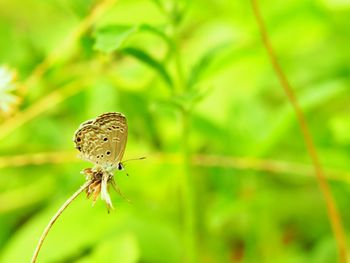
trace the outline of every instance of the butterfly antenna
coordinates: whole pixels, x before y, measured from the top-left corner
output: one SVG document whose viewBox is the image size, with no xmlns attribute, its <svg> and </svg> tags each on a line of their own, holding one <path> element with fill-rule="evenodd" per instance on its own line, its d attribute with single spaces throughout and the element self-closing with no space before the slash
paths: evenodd
<svg viewBox="0 0 350 263">
<path fill-rule="evenodd" d="M 129 159 L 122 162 L 122 164 L 123 164 L 130 161 L 139 160 L 143 160 L 147 158 L 143 156 L 143 157 Z"/>
<path fill-rule="evenodd" d="M 119 163 L 118 166 L 118 170 L 125 170 L 124 163 L 131 161 L 138 160 L 142 160 L 147 158 L 145 157 L 138 157 L 140 158 L 135 158 L 129 159 Z M 126 172 L 126 175 L 129 176 L 129 173 Z"/>
</svg>

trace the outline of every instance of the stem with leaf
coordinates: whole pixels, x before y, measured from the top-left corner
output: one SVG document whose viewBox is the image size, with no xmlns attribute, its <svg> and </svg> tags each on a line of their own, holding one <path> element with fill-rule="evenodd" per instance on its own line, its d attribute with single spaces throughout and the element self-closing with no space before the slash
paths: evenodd
<svg viewBox="0 0 350 263">
<path fill-rule="evenodd" d="M 191 112 L 191 107 L 181 103 L 180 107 L 182 130 L 181 140 L 182 142 L 182 160 L 183 170 L 181 176 L 181 180 L 180 184 L 182 196 L 182 208 L 184 212 L 184 243 L 185 247 L 184 254 L 184 262 L 197 262 L 197 243 L 196 218 L 195 205 L 196 201 L 195 194 L 195 186 L 191 172 L 191 158 L 189 140 Z M 171 31 L 171 36 L 173 43 L 173 56 L 177 78 L 177 87 L 176 91 L 183 95 L 184 95 L 188 92 L 186 84 L 186 77 L 183 68 L 180 51 L 180 39 L 178 31 L 178 28 L 180 20 L 176 19 L 177 15 L 170 15 Z M 179 12 L 176 1 L 173 8 L 175 12 Z M 174 92 L 172 96 L 176 96 Z"/>
</svg>

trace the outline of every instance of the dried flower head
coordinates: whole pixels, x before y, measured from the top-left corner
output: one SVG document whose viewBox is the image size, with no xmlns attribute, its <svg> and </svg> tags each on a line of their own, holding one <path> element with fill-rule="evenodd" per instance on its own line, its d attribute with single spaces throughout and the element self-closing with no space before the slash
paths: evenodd
<svg viewBox="0 0 350 263">
<path fill-rule="evenodd" d="M 87 198 L 88 198 L 92 197 L 93 203 L 93 205 L 96 201 L 100 193 L 101 193 L 101 199 L 105 201 L 107 206 L 108 211 L 113 208 L 112 202 L 109 194 L 109 190 L 108 187 L 110 182 L 114 187 L 115 184 L 113 178 L 113 174 L 109 172 L 106 171 L 100 167 L 95 167 L 93 168 L 87 168 L 82 171 L 82 173 L 86 175 L 86 177 L 87 181 L 91 181 L 91 183 L 87 189 L 86 190 Z"/>
</svg>

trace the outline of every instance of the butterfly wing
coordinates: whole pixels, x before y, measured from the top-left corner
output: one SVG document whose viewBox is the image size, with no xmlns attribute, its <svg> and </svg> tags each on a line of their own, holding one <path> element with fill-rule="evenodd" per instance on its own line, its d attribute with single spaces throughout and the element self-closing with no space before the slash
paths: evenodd
<svg viewBox="0 0 350 263">
<path fill-rule="evenodd" d="M 113 162 L 114 165 L 118 164 L 122 159 L 125 149 L 127 140 L 128 130 L 127 122 L 126 118 L 123 114 L 115 112 L 108 112 L 110 113 L 105 113 L 97 117 L 93 124 L 98 127 L 102 129 L 107 136 L 108 140 L 111 145 L 111 154 L 109 158 L 109 161 Z"/>
<path fill-rule="evenodd" d="M 80 152 L 79 158 L 83 159 L 92 162 L 92 163 L 104 166 L 113 165 L 109 161 L 109 157 L 112 153 L 112 148 L 110 142 L 105 139 L 109 136 L 104 132 L 104 130 L 97 126 L 90 123 L 85 123 L 75 132 L 74 140 L 76 147 Z"/>
</svg>

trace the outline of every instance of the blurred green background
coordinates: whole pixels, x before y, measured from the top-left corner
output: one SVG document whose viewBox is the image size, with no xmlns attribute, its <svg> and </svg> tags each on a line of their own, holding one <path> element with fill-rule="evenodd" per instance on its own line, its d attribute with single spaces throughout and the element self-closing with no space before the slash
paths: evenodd
<svg viewBox="0 0 350 263">
<path fill-rule="evenodd" d="M 211 0 L 142 0 L 97 1 L 85 0 L 9 1 L 0 0 L 0 67 L 17 75 L 7 90 L 4 76 L 0 77 L 0 102 L 10 110 L 0 113 L 0 262 L 29 262 L 40 235 L 51 217 L 60 206 L 86 180 L 80 171 L 93 165 L 77 158 L 72 138 L 80 123 L 108 111 L 122 112 L 127 116 L 129 127 L 128 142 L 124 159 L 146 156 L 146 160 L 126 163 L 126 172 L 116 172 L 116 180 L 122 191 L 133 203 L 128 203 L 115 192 L 110 193 L 116 210 L 107 215 L 105 204 L 99 200 L 93 208 L 83 194 L 62 214 L 45 241 L 37 262 L 219 262 L 320 263 L 337 262 L 337 250 L 322 197 L 293 111 L 278 81 L 263 47 L 249 1 Z M 280 62 L 291 82 L 304 111 L 344 223 L 345 231 L 349 235 L 350 166 L 349 162 L 350 136 L 349 76 L 350 68 L 350 2 L 345 0 L 279 1 L 263 0 L 260 6 Z"/>
</svg>

